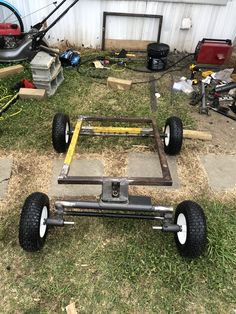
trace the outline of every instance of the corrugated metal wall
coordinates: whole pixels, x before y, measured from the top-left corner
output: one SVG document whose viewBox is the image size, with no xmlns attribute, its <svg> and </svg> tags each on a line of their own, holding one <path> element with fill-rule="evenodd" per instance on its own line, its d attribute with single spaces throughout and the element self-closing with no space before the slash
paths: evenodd
<svg viewBox="0 0 236 314">
<path fill-rule="evenodd" d="M 180 51 L 194 51 L 197 41 L 204 37 L 213 38 L 228 38 L 234 40 L 236 33 L 236 0 L 230 0 L 226 6 L 208 5 L 149 1 L 87 0 L 80 0 L 78 4 L 49 32 L 49 40 L 51 44 L 55 44 L 60 41 L 65 40 L 74 45 L 97 48 L 101 47 L 103 11 L 133 13 L 152 14 L 163 15 L 163 25 L 161 37 L 161 41 L 169 44 L 172 50 L 175 48 Z M 140 19 L 132 20 L 128 17 L 125 22 L 123 18 L 116 18 L 112 17 L 108 19 L 106 36 L 109 38 L 124 39 L 134 39 L 155 40 L 157 31 L 157 24 L 151 20 L 144 22 Z M 54 1 L 42 0 L 35 1 L 25 0 L 8 0 L 17 7 L 22 14 L 24 16 L 53 2 Z M 23 19 L 27 29 L 33 24 L 39 21 L 49 13 L 53 9 L 52 5 Z M 184 17 L 190 17 L 192 21 L 192 28 L 188 30 L 180 30 L 181 22 Z M 71 0 L 67 1 L 71 4 Z"/>
</svg>

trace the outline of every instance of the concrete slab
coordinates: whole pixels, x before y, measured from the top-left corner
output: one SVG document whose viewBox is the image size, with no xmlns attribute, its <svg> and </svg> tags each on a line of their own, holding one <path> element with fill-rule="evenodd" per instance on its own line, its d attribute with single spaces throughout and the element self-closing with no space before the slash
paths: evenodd
<svg viewBox="0 0 236 314">
<path fill-rule="evenodd" d="M 201 160 L 207 174 L 210 187 L 213 189 L 218 190 L 222 190 L 231 189 L 236 187 L 236 156 L 234 155 L 206 155 L 201 157 Z"/>
<path fill-rule="evenodd" d="M 11 174 L 11 170 L 13 161 L 12 159 L 4 158 L 5 159 L 0 159 L 0 199 L 3 199 L 5 196 L 7 192 L 8 184 Z"/>
<path fill-rule="evenodd" d="M 128 176 L 137 177 L 158 177 L 162 176 L 162 173 L 159 158 L 157 154 L 153 153 L 130 153 L 128 156 Z M 173 182 L 173 185 L 168 187 L 159 187 L 157 188 L 162 188 L 175 189 L 180 188 L 180 181 L 177 174 L 177 170 L 176 157 L 174 156 L 167 156 L 167 159 L 169 167 Z"/>
<path fill-rule="evenodd" d="M 50 197 L 67 197 L 92 196 L 96 196 L 101 194 L 101 186 L 91 185 L 62 185 L 57 183 L 58 176 L 61 170 L 64 160 L 53 160 L 53 173 L 52 180 L 49 192 Z M 69 175 L 90 176 L 103 176 L 104 171 L 104 167 L 101 161 L 95 160 L 74 160 L 71 166 Z"/>
</svg>

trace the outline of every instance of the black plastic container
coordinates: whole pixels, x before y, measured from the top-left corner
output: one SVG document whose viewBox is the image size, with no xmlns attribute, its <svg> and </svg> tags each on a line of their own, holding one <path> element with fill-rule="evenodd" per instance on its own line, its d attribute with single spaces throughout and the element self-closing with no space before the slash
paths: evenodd
<svg viewBox="0 0 236 314">
<path fill-rule="evenodd" d="M 161 43 L 152 43 L 147 45 L 147 68 L 153 71 L 162 71 L 166 68 L 167 62 L 167 58 L 169 51 L 169 45 Z"/>
</svg>

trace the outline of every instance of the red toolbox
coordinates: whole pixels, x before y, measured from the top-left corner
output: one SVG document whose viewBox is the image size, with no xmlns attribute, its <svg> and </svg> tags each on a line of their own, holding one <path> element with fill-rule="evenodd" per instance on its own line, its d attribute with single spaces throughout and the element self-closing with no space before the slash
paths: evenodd
<svg viewBox="0 0 236 314">
<path fill-rule="evenodd" d="M 227 39 L 226 40 L 220 39 L 207 39 L 205 38 L 200 41 L 199 42 L 196 48 L 195 53 L 195 59 L 198 65 L 199 64 L 205 64 L 220 65 L 224 64 L 228 61 L 231 56 L 233 48 L 231 40 Z"/>
</svg>

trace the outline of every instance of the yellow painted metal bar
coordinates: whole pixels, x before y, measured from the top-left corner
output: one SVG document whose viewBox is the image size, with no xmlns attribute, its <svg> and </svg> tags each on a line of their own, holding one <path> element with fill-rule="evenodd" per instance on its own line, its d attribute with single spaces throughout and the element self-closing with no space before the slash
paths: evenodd
<svg viewBox="0 0 236 314">
<path fill-rule="evenodd" d="M 80 120 L 78 120 L 74 130 L 70 145 L 65 159 L 64 164 L 68 165 L 69 166 L 71 164 L 77 143 L 79 138 L 79 134 L 81 129 L 82 123 L 82 119 Z"/>
<path fill-rule="evenodd" d="M 119 127 L 97 127 L 95 126 L 91 128 L 94 133 L 101 133 L 124 134 L 140 134 L 142 132 L 142 128 L 137 128 Z"/>
</svg>

